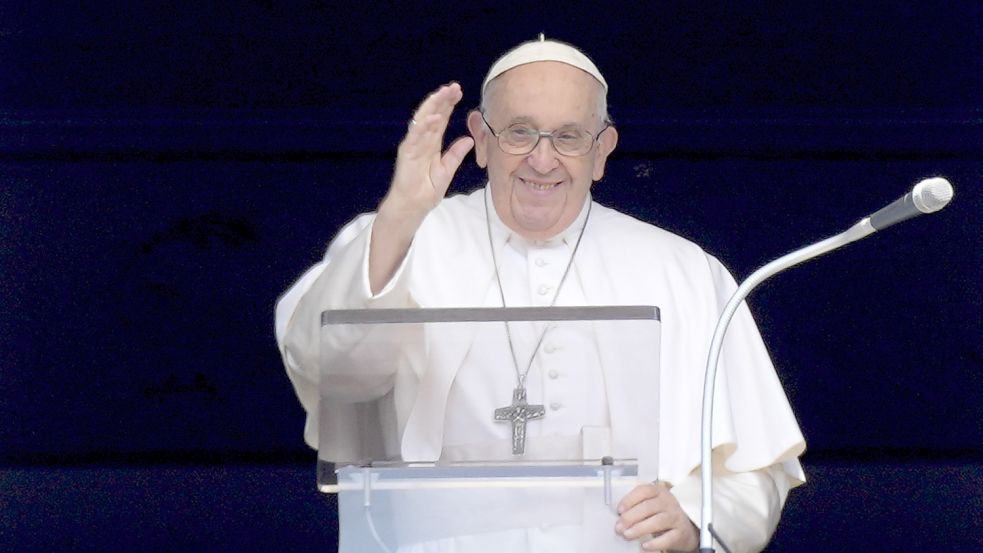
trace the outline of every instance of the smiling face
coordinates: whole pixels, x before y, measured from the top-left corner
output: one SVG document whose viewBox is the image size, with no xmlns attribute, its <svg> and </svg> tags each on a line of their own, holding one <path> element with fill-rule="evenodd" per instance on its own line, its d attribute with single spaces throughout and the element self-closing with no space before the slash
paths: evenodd
<svg viewBox="0 0 983 553">
<path fill-rule="evenodd" d="M 472 112 L 468 119 L 469 130 L 474 137 L 476 158 L 479 165 L 487 168 L 494 208 L 502 221 L 514 231 L 531 240 L 543 240 L 553 237 L 568 227 L 577 218 L 593 182 L 603 176 L 606 159 L 617 143 L 617 132 L 612 126 L 602 133 L 588 154 L 578 157 L 563 156 L 556 152 L 549 139 L 543 137 L 532 152 L 524 155 L 507 154 L 499 147 L 497 138 L 482 120 L 480 112 Z M 510 69 L 489 83 L 485 91 L 486 118 L 496 133 L 515 123 L 522 123 L 546 132 L 569 126 L 578 126 L 595 135 L 605 126 L 601 115 L 603 89 L 598 81 L 582 70 L 561 62 L 534 62 Z"/>
</svg>

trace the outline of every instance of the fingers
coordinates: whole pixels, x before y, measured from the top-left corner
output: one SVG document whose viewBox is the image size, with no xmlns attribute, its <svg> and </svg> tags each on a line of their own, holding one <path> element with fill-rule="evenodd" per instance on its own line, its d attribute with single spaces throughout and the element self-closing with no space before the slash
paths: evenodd
<svg viewBox="0 0 983 553">
<path fill-rule="evenodd" d="M 619 518 L 614 531 L 630 539 L 640 536 L 644 533 L 641 528 L 635 527 L 667 508 L 663 495 L 668 493 L 668 487 L 663 484 L 656 483 L 636 486 L 619 502 L 618 508 Z M 653 525 L 649 524 L 645 528 Z"/>
<path fill-rule="evenodd" d="M 430 105 L 426 106 L 426 100 L 421 107 L 427 107 L 433 110 L 432 112 L 441 115 L 444 119 L 448 119 L 454 108 L 463 97 L 463 93 L 460 85 L 456 82 L 451 82 L 440 87 L 427 99 L 431 101 Z"/>
<path fill-rule="evenodd" d="M 618 509 L 619 514 L 625 513 L 643 501 L 650 499 L 655 498 L 664 493 L 668 493 L 669 486 L 666 482 L 657 482 L 639 485 L 634 488 L 619 502 Z"/>
<path fill-rule="evenodd" d="M 459 83 L 453 82 L 439 88 L 429 95 L 419 106 L 413 116 L 405 138 L 403 144 L 410 153 L 431 154 L 440 150 L 442 138 L 448 124 L 454 108 L 464 96 Z"/>
<path fill-rule="evenodd" d="M 442 137 L 440 114 L 430 114 L 414 117 L 399 148 L 400 153 L 415 158 L 428 156 L 439 150 Z"/>
<path fill-rule="evenodd" d="M 444 116 L 449 116 L 454 107 L 464 95 L 459 84 L 455 82 L 451 82 L 438 88 L 429 95 L 419 106 L 413 116 L 413 119 L 418 121 L 432 114 L 440 114 Z"/>
<path fill-rule="evenodd" d="M 463 96 L 460 85 L 455 82 L 439 88 L 429 95 L 418 107 L 408 128 L 407 133 L 397 150 L 397 157 L 390 188 L 380 207 L 404 213 L 420 219 L 437 205 L 445 194 L 456 171 L 473 145 L 473 140 L 469 137 L 458 139 L 446 151 L 442 151 L 443 137 L 454 108 Z"/>
<path fill-rule="evenodd" d="M 671 550 L 690 550 L 698 546 L 698 534 L 676 499 L 669 491 L 670 486 L 662 482 L 637 486 L 622 499 L 618 506 L 619 518 L 615 528 L 616 533 L 629 540 L 640 539 L 652 536 L 643 543 L 643 549 L 650 551 L 662 549 Z"/>
<path fill-rule="evenodd" d="M 437 131 L 441 137 L 445 132 L 454 109 L 463 97 L 462 89 L 458 83 L 453 82 L 438 89 L 436 97 L 435 113 L 440 116 L 437 122 Z"/>
<path fill-rule="evenodd" d="M 695 551 L 699 544 L 699 536 L 692 524 L 688 524 L 688 527 L 675 527 L 662 533 L 643 543 L 642 548 L 646 551 Z"/>
</svg>

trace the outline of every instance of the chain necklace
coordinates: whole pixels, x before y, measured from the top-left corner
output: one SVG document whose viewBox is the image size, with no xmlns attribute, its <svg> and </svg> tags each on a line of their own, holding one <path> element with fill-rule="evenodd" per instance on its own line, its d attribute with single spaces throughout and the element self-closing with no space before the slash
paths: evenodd
<svg viewBox="0 0 983 553">
<path fill-rule="evenodd" d="M 524 371 L 521 370 L 515 350 L 508 320 L 503 322 L 517 380 L 517 386 L 513 391 L 512 404 L 494 410 L 494 421 L 512 423 L 512 455 L 523 455 L 525 448 L 526 423 L 530 420 L 542 418 L 545 414 L 544 405 L 529 404 L 527 400 L 526 379 L 541 345 L 549 328 L 545 328 L 537 341 Z M 484 203 L 486 219 L 486 226 L 496 280 L 503 308 L 507 306 L 498 266 L 492 234 L 488 201 L 490 184 L 485 188 Z M 549 306 L 554 306 L 570 271 L 590 217 L 592 203 L 588 197 L 588 207 L 584 222 L 580 230 L 568 262 Z"/>
</svg>

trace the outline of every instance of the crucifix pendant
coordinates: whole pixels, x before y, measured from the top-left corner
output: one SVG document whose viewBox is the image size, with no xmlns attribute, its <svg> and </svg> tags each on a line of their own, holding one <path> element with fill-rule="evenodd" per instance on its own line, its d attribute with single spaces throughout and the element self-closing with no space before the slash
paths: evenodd
<svg viewBox="0 0 983 553">
<path fill-rule="evenodd" d="M 526 389 L 520 386 L 514 389 L 511 405 L 495 409 L 493 420 L 512 423 L 512 455 L 524 455 L 526 426 L 527 421 L 543 417 L 545 413 L 544 405 L 531 405 L 527 403 Z"/>
</svg>

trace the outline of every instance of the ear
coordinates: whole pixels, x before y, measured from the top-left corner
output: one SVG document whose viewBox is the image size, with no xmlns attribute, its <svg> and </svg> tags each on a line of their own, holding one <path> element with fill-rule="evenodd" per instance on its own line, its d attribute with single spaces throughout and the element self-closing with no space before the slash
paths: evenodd
<svg viewBox="0 0 983 553">
<path fill-rule="evenodd" d="M 603 177 L 607 158 L 612 153 L 616 146 L 618 141 L 618 134 L 615 126 L 610 126 L 601 133 L 598 138 L 598 144 L 594 154 L 595 159 L 592 177 L 594 181 L 598 181 Z"/>
<path fill-rule="evenodd" d="M 490 133 L 483 121 L 480 112 L 476 110 L 472 110 L 469 114 L 467 120 L 467 125 L 470 133 L 474 140 L 475 146 L 475 156 L 477 165 L 482 168 L 487 167 L 487 156 L 488 152 L 487 139 Z"/>
</svg>

